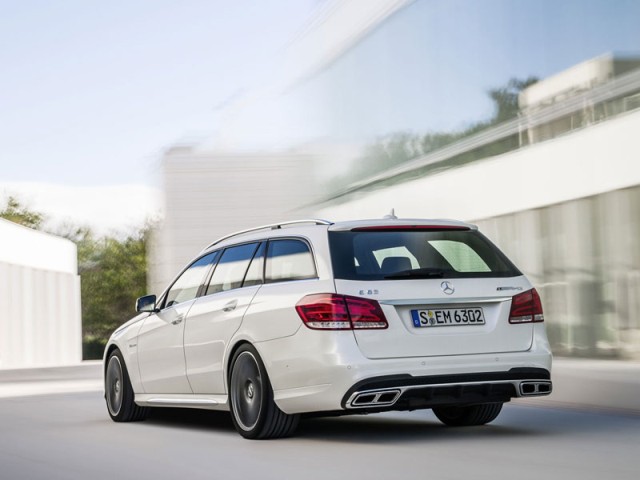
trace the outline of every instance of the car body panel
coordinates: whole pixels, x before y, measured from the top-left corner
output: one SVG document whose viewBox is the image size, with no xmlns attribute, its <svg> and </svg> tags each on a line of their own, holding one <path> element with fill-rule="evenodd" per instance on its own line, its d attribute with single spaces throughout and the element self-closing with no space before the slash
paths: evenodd
<svg viewBox="0 0 640 480">
<path fill-rule="evenodd" d="M 333 282 L 329 280 L 310 279 L 297 281 L 283 282 L 263 285 L 257 293 L 246 313 L 242 323 L 241 331 L 250 335 L 254 342 L 261 342 L 290 336 L 296 333 L 302 325 L 301 319 L 293 307 L 303 296 L 314 293 L 332 293 L 335 289 Z"/>
<path fill-rule="evenodd" d="M 193 393 L 186 376 L 186 366 L 184 352 L 183 341 L 186 317 L 195 300 L 191 300 L 174 305 L 146 318 L 138 334 L 137 345 L 138 362 L 142 383 L 146 393 L 164 393 L 187 394 Z"/>
<path fill-rule="evenodd" d="M 542 324 L 537 324 L 534 328 L 532 348 L 524 352 L 493 354 L 454 355 L 406 358 L 368 359 L 362 354 L 350 332 L 336 331 L 326 332 L 302 328 L 294 336 L 256 344 L 262 358 L 268 359 L 266 365 L 274 391 L 274 400 L 285 413 L 298 413 L 342 410 L 341 401 L 348 389 L 358 382 L 373 377 L 407 374 L 412 376 L 435 375 L 447 375 L 480 372 L 505 372 L 512 368 L 527 367 L 551 370 L 551 352 Z"/>
<path fill-rule="evenodd" d="M 194 394 L 225 394 L 227 390 L 224 375 L 224 356 L 232 337 L 240 326 L 246 311 L 261 286 L 252 286 L 218 293 L 197 298 L 190 310 L 186 319 L 184 333 L 184 355 L 186 363 L 186 374 Z"/>
<path fill-rule="evenodd" d="M 374 299 L 380 303 L 389 324 L 389 328 L 382 330 L 355 330 L 354 334 L 361 352 L 368 358 L 391 358 L 509 352 L 529 350 L 532 342 L 533 323 L 514 325 L 508 323 L 512 295 L 527 290 L 532 287 L 524 276 L 509 278 L 451 279 L 448 284 L 455 288 L 452 294 L 446 294 L 441 287 L 443 279 L 388 280 L 367 282 L 344 280 L 335 280 L 337 293 Z M 467 308 L 482 307 L 485 322 L 482 326 L 462 323 L 440 326 L 414 327 L 411 310 L 445 308 Z M 504 287 L 513 288 L 505 292 L 499 289 Z"/>
</svg>

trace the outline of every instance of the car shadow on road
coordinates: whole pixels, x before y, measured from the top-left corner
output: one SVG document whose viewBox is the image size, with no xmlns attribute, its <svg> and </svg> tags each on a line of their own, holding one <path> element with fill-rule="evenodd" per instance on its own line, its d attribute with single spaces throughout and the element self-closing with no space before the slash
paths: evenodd
<svg viewBox="0 0 640 480">
<path fill-rule="evenodd" d="M 351 416 L 306 418 L 302 420 L 294 437 L 314 441 L 332 441 L 367 444 L 437 441 L 442 442 L 474 439 L 489 440 L 559 436 L 578 433 L 582 435 L 603 431 L 622 432 L 637 428 L 638 418 L 620 416 L 602 415 L 574 410 L 542 409 L 528 407 L 506 408 L 497 422 L 482 426 L 456 428 L 443 425 L 429 411 L 409 413 L 389 413 Z M 236 435 L 229 413 L 215 411 L 165 408 L 153 408 L 145 424 L 156 427 L 197 430 L 228 435 Z"/>
<path fill-rule="evenodd" d="M 310 419 L 302 422 L 296 436 L 307 439 L 361 443 L 376 443 L 423 442 L 431 440 L 439 442 L 458 439 L 468 439 L 473 437 L 486 439 L 525 436 L 530 437 L 539 433 L 528 429 L 501 425 L 490 425 L 460 428 L 453 428 L 445 426 L 435 419 L 425 418 L 424 420 L 393 418 L 388 418 L 376 415 L 370 415 L 363 417 L 320 418 Z"/>
<path fill-rule="evenodd" d="M 462 428 L 451 428 L 443 425 L 425 414 L 425 419 L 405 419 L 397 417 L 389 417 L 377 415 L 307 418 L 302 420 L 294 438 L 311 440 L 353 442 L 358 443 L 391 443 L 436 440 L 440 442 L 449 439 L 477 437 L 486 439 L 516 436 L 531 436 L 540 433 L 526 428 L 498 425 Z M 222 434 L 236 434 L 229 413 L 216 411 L 164 408 L 153 408 L 144 425 L 215 432 Z"/>
<path fill-rule="evenodd" d="M 185 428 L 196 430 L 205 430 L 223 432 L 235 432 L 229 412 L 222 412 L 206 410 L 174 408 L 153 408 L 150 412 L 149 416 L 144 423 L 150 425 L 154 425 L 166 427 Z"/>
</svg>

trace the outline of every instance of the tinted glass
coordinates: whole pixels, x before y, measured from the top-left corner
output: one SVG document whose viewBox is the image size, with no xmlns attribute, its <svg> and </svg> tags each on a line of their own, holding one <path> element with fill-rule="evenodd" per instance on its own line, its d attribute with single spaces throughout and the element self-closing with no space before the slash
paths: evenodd
<svg viewBox="0 0 640 480">
<path fill-rule="evenodd" d="M 225 249 L 215 269 L 207 290 L 206 295 L 237 288 L 241 287 L 250 262 L 258 246 L 256 243 L 232 247 Z"/>
<path fill-rule="evenodd" d="M 447 240 L 432 240 L 428 243 L 439 252 L 452 267 L 454 269 L 459 272 L 489 272 L 491 270 L 481 257 L 467 244 L 461 241 Z"/>
<path fill-rule="evenodd" d="M 304 242 L 300 240 L 288 239 L 269 241 L 265 275 L 267 283 L 272 282 L 307 279 L 317 277 L 314 261 L 308 245 Z"/>
<path fill-rule="evenodd" d="M 413 278 L 463 278 L 486 277 L 507 277 L 520 275 L 518 269 L 485 237 L 477 231 L 400 231 L 330 232 L 329 237 L 333 269 L 336 278 L 373 280 Z"/>
<path fill-rule="evenodd" d="M 186 270 L 182 274 L 171 287 L 167 294 L 165 308 L 185 301 L 193 299 L 197 296 L 198 289 L 203 281 L 210 265 L 212 264 L 219 252 L 214 252 L 201 258 L 195 262 Z"/>
<path fill-rule="evenodd" d="M 263 284 L 264 259 L 265 243 L 261 243 L 252 260 L 248 269 L 243 283 L 243 287 L 258 285 Z"/>
</svg>

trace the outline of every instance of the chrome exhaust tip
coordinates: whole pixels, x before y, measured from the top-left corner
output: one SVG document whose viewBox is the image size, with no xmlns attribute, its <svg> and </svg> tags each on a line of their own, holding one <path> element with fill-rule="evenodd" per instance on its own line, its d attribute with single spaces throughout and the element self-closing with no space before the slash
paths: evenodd
<svg viewBox="0 0 640 480">
<path fill-rule="evenodd" d="M 392 390 L 374 391 L 369 391 L 356 394 L 350 403 L 351 408 L 364 407 L 388 406 L 392 405 L 397 401 L 401 394 L 401 389 L 390 389 Z"/>
<path fill-rule="evenodd" d="M 547 395 L 551 393 L 552 389 L 552 383 L 549 381 L 524 381 L 519 384 L 519 390 L 521 396 L 536 396 Z"/>
</svg>

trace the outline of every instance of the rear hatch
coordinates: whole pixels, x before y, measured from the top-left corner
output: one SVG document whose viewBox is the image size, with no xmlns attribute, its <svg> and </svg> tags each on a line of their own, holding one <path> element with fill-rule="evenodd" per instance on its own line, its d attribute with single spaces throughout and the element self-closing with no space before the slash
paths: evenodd
<svg viewBox="0 0 640 480">
<path fill-rule="evenodd" d="M 457 224 L 451 225 L 414 224 L 391 226 L 363 226 L 328 231 L 337 293 L 378 300 L 388 323 L 387 329 L 353 331 L 362 354 L 371 359 L 513 352 L 528 350 L 532 345 L 533 327 L 531 323 L 509 324 L 509 316 L 512 296 L 530 289 L 531 285 L 512 263 L 485 237 L 470 226 Z"/>
</svg>

